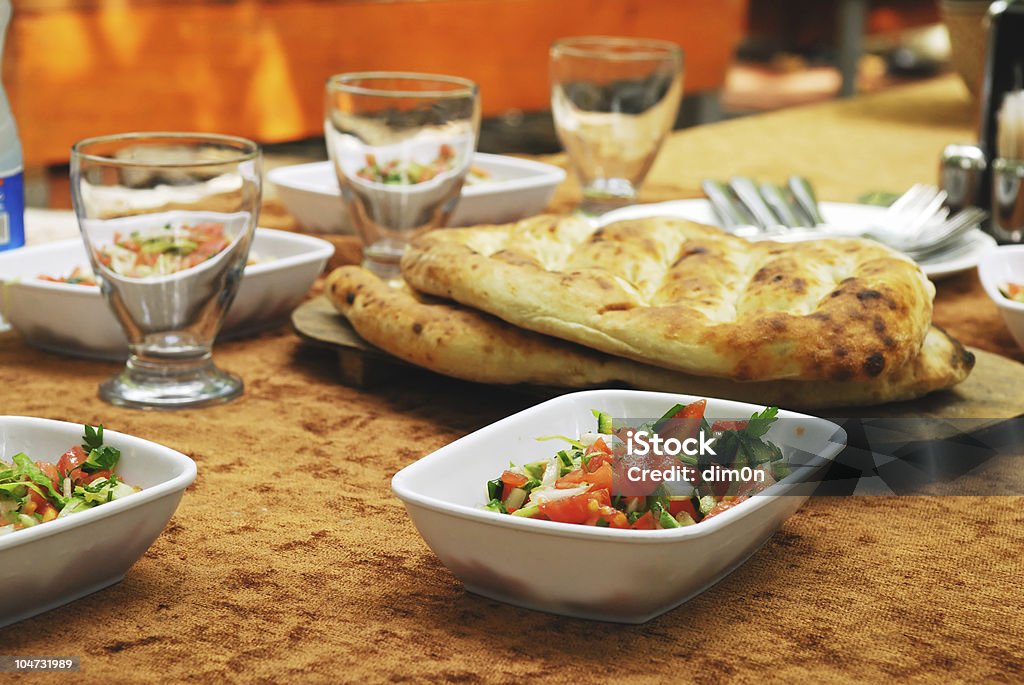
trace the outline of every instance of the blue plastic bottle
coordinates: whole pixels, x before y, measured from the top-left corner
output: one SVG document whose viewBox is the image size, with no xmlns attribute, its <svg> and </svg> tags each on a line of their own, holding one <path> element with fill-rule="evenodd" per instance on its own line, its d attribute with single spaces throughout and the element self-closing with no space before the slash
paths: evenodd
<svg viewBox="0 0 1024 685">
<path fill-rule="evenodd" d="M 15 122 L 4 90 L 0 85 L 0 251 L 16 248 L 24 245 L 24 198 L 22 149 Z M 3 45 L 12 12 L 11 0 L 0 0 L 0 56 L 3 51 Z"/>
</svg>

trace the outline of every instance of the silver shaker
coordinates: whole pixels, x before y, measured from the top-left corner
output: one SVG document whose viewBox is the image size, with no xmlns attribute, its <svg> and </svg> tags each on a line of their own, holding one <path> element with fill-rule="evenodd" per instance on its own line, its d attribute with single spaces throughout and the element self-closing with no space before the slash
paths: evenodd
<svg viewBox="0 0 1024 685">
<path fill-rule="evenodd" d="M 988 203 L 981 196 L 982 180 L 986 167 L 986 157 L 980 146 L 968 144 L 952 144 L 945 147 L 941 158 L 939 174 L 940 187 L 947 192 L 946 204 L 952 213 L 969 206 L 984 206 Z"/>
</svg>

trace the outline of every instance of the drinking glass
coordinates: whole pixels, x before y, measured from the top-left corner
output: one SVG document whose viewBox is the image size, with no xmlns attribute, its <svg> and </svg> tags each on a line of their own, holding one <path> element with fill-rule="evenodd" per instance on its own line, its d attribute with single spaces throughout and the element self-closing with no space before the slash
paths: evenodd
<svg viewBox="0 0 1024 685">
<path fill-rule="evenodd" d="M 325 139 L 344 199 L 364 246 L 364 266 L 386 279 L 398 277 L 401 256 L 410 239 L 422 232 L 445 225 L 460 196 L 460 192 L 476 146 L 480 115 L 478 88 L 472 81 L 451 76 L 398 72 L 363 72 L 334 75 L 327 80 L 325 106 Z"/>
<path fill-rule="evenodd" d="M 180 408 L 224 402 L 242 394 L 243 380 L 214 366 L 211 347 L 238 288 L 246 262 L 259 211 L 261 194 L 261 151 L 253 141 L 227 136 L 185 133 L 128 133 L 85 139 L 72 146 L 71 183 L 73 202 L 88 257 L 102 292 L 129 341 L 129 358 L 123 370 L 100 386 L 99 396 L 113 404 L 141 408 Z"/>
<path fill-rule="evenodd" d="M 635 201 L 640 187 L 654 160 L 665 137 L 674 124 L 682 96 L 683 54 L 679 46 L 667 41 L 634 38 L 587 36 L 558 39 L 550 49 L 551 99 L 556 130 L 582 187 L 583 199 L 581 210 L 587 214 L 597 214 Z"/>
</svg>

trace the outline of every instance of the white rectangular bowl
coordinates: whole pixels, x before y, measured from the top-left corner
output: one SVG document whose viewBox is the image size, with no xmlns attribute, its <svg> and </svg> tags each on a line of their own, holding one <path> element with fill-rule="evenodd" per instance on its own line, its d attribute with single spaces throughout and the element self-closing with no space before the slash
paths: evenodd
<svg viewBox="0 0 1024 685">
<path fill-rule="evenodd" d="M 803 482 L 829 464 L 845 445 L 846 432 L 830 421 L 783 410 L 767 436 L 808 457 L 807 465 L 759 495 L 698 525 L 666 530 L 621 530 L 542 521 L 497 514 L 483 509 L 486 481 L 497 477 L 510 461 L 520 464 L 548 458 L 558 449 L 550 442 L 538 442 L 535 437 L 551 435 L 575 436 L 595 428 L 591 409 L 599 409 L 619 418 L 655 418 L 672 406 L 701 398 L 674 394 L 621 390 L 593 390 L 560 396 L 497 422 L 460 439 L 406 467 L 394 476 L 392 485 L 426 543 L 470 592 L 520 606 L 574 617 L 628 623 L 643 623 L 677 606 L 715 584 L 750 557 L 807 498 L 814 484 Z M 762 406 L 709 398 L 707 418 L 747 418 Z"/>
<path fill-rule="evenodd" d="M 184 491 L 196 478 L 195 463 L 183 454 L 144 439 L 104 430 L 104 442 L 119 449 L 122 456 L 115 473 L 126 482 L 142 488 L 141 492 L 72 516 L 0 536 L 0 628 L 57 607 L 118 582 L 157 538 L 176 509 Z M 79 424 L 28 417 L 0 416 L 0 454 L 8 463 L 13 455 L 23 452 L 34 461 L 56 462 L 68 448 L 82 441 L 83 427 Z"/>
<path fill-rule="evenodd" d="M 491 173 L 492 180 L 463 187 L 460 200 L 449 221 L 449 226 L 466 226 L 488 223 L 507 223 L 538 214 L 543 211 L 558 184 L 565 180 L 565 171 L 559 167 L 514 157 L 475 152 L 473 164 Z M 274 168 L 267 173 L 268 180 L 276 185 L 279 198 L 304 229 L 321 233 L 355 233 L 350 216 L 342 201 L 335 173 L 330 161 Z"/>
<path fill-rule="evenodd" d="M 50 282 L 39 279 L 39 275 L 62 276 L 77 266 L 89 266 L 82 240 L 72 239 L 0 253 L 0 314 L 34 346 L 56 352 L 101 359 L 123 359 L 127 357 L 127 339 L 97 287 Z M 264 261 L 246 267 L 237 295 L 226 315 L 220 338 L 245 335 L 286 321 L 291 311 L 303 301 L 311 285 L 322 270 L 335 249 L 328 241 L 292 232 L 257 228 L 251 250 Z"/>
<path fill-rule="evenodd" d="M 997 307 L 1007 327 L 1020 347 L 1024 350 L 1024 303 L 1017 302 L 1006 297 L 999 290 L 1009 282 L 1024 283 L 1024 245 L 1006 245 L 992 250 L 982 257 L 978 267 L 979 277 L 987 294 Z"/>
</svg>

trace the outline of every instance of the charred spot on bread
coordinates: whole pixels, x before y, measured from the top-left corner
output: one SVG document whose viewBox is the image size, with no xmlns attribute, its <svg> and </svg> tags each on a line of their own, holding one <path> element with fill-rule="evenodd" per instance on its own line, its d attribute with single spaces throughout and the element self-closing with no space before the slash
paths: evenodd
<svg viewBox="0 0 1024 685">
<path fill-rule="evenodd" d="M 857 293 L 858 300 L 863 301 L 869 300 L 878 299 L 882 298 L 882 293 L 877 290 L 871 289 L 864 289 Z"/>
<path fill-rule="evenodd" d="M 353 305 L 356 298 L 356 293 L 352 290 L 348 290 L 345 295 L 345 300 L 348 305 Z"/>
<path fill-rule="evenodd" d="M 411 328 L 414 334 L 418 335 L 422 333 L 423 329 L 423 325 L 419 322 L 414 322 Z"/>
<path fill-rule="evenodd" d="M 612 311 L 627 311 L 634 308 L 636 305 L 630 302 L 616 302 L 614 303 L 610 303 L 601 307 L 598 311 L 599 314 L 603 314 Z"/>
<path fill-rule="evenodd" d="M 671 268 L 674 268 L 690 257 L 708 253 L 708 249 L 706 247 L 698 245 L 686 250 L 676 259 Z"/>
<path fill-rule="evenodd" d="M 863 365 L 864 372 L 869 376 L 876 377 L 881 374 L 885 367 L 885 358 L 883 354 L 878 352 L 875 352 L 868 356 Z"/>
<path fill-rule="evenodd" d="M 837 345 L 833 350 L 834 355 L 839 358 L 847 357 L 848 353 L 847 348 L 841 345 Z"/>
</svg>

